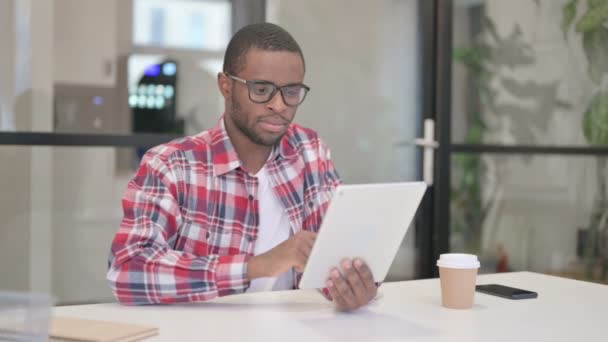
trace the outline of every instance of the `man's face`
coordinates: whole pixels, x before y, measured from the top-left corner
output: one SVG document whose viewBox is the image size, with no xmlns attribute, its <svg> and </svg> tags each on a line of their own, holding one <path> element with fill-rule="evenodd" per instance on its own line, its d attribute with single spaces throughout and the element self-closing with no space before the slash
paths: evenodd
<svg viewBox="0 0 608 342">
<path fill-rule="evenodd" d="M 248 85 L 232 80 L 230 93 L 223 93 L 227 100 L 227 119 L 232 121 L 238 130 L 237 134 L 243 135 L 256 144 L 264 146 L 272 146 L 278 143 L 295 117 L 296 107 L 291 107 L 286 105 L 279 90 L 267 103 L 253 103 L 249 97 Z M 279 86 L 290 84 L 303 83 L 304 69 L 303 62 L 299 54 L 285 51 L 271 51 L 256 49 L 250 49 L 245 57 L 245 67 L 234 76 L 247 80 L 253 80 L 270 81 Z"/>
</svg>

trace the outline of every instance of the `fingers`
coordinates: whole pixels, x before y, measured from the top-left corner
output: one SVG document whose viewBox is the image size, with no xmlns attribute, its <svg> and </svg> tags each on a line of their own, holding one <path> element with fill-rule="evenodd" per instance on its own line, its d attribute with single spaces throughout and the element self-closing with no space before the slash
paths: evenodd
<svg viewBox="0 0 608 342">
<path fill-rule="evenodd" d="M 337 289 L 334 282 L 330 279 L 331 280 L 327 280 L 326 284 L 327 288 L 337 310 L 342 311 L 346 311 L 348 306 L 346 302 L 340 293 Z"/>
<path fill-rule="evenodd" d="M 299 233 L 294 236 L 296 236 L 300 235 L 303 243 L 307 246 L 309 247 L 309 251 L 313 246 L 317 236 L 317 234 L 313 232 L 305 231 L 300 231 Z"/>
<path fill-rule="evenodd" d="M 353 262 L 353 267 L 354 271 L 358 274 L 362 284 L 367 289 L 376 288 L 372 273 L 368 265 L 363 262 L 363 261 L 359 259 L 355 259 Z"/>
<path fill-rule="evenodd" d="M 344 271 L 344 276 L 351 290 L 354 295 L 355 304 L 358 306 L 362 306 L 368 303 L 368 295 L 366 287 L 363 282 L 358 272 L 355 268 L 351 260 L 346 259 L 342 261 L 341 266 Z"/>
<path fill-rule="evenodd" d="M 337 310 L 345 311 L 354 310 L 368 304 L 375 296 L 377 292 L 371 271 L 367 265 L 362 260 L 356 259 L 353 263 L 350 259 L 346 259 L 341 262 L 342 274 L 336 269 L 332 269 L 327 284 L 329 292 L 334 299 Z"/>
<path fill-rule="evenodd" d="M 307 260 L 311 253 L 311 249 L 307 246 L 299 246 L 297 252 L 303 256 L 304 256 L 306 260 Z"/>
<path fill-rule="evenodd" d="M 305 231 L 301 231 L 294 236 L 295 246 L 295 262 L 294 267 L 297 272 L 303 272 L 311 252 L 317 234 L 312 232 Z"/>
<path fill-rule="evenodd" d="M 301 273 L 303 272 L 307 262 L 309 255 L 309 251 L 307 252 L 304 250 L 297 250 L 296 253 L 295 261 L 293 266 L 297 272 Z"/>
<path fill-rule="evenodd" d="M 345 275 L 341 275 L 337 269 L 333 269 L 331 273 L 331 279 L 334 283 L 337 290 L 345 303 L 345 310 L 353 310 L 363 305 L 359 301 L 350 284 Z"/>
<path fill-rule="evenodd" d="M 294 268 L 299 272 L 303 272 L 305 266 L 310 255 L 311 250 L 317 235 L 315 232 L 301 231 L 285 241 L 283 242 L 269 251 L 263 254 L 265 257 L 265 276 L 277 276 L 287 271 L 292 268 Z"/>
<path fill-rule="evenodd" d="M 367 301 L 371 300 L 376 297 L 377 291 L 377 287 L 374 281 L 373 275 L 368 265 L 364 263 L 361 259 L 355 259 L 354 263 L 353 261 L 354 268 L 359 275 L 359 277 L 366 290 Z"/>
<path fill-rule="evenodd" d="M 307 257 L 309 256 L 315 241 L 316 237 L 316 233 L 309 232 L 305 231 L 301 231 L 289 239 L 292 245 L 293 252 L 300 252 L 304 253 Z"/>
<path fill-rule="evenodd" d="M 341 311 L 346 311 L 353 310 L 357 307 L 355 296 L 350 287 L 337 269 L 333 269 L 330 273 L 330 278 L 329 282 L 331 282 L 330 293 L 334 299 L 335 303 L 337 309 Z"/>
</svg>

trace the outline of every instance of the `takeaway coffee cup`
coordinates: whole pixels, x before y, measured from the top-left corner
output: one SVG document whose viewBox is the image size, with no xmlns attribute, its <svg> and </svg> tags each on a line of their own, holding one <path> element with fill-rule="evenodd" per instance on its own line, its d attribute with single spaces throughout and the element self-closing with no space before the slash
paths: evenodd
<svg viewBox="0 0 608 342">
<path fill-rule="evenodd" d="M 453 253 L 448 254 L 442 254 L 437 262 L 439 268 L 442 298 L 442 306 L 454 309 L 470 309 L 473 305 L 477 273 L 480 263 L 476 255 Z"/>
</svg>

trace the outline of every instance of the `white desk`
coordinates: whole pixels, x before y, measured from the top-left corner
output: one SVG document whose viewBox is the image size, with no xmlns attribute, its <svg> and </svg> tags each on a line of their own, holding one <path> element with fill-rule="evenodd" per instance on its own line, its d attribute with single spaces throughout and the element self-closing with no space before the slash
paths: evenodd
<svg viewBox="0 0 608 342">
<path fill-rule="evenodd" d="M 352 314 L 335 313 L 331 304 L 315 291 L 292 291 L 260 293 L 231 296 L 195 305 L 126 307 L 115 304 L 104 304 L 58 307 L 53 309 L 55 315 L 67 316 L 153 325 L 160 328 L 160 335 L 150 341 L 336 341 L 499 341 L 608 341 L 608 286 L 525 272 L 479 276 L 478 283 L 497 283 L 536 291 L 540 294 L 538 299 L 514 301 L 477 293 L 474 308 L 470 310 L 453 310 L 440 307 L 440 291 L 438 279 L 385 283 L 380 290 L 380 298 L 365 309 Z"/>
</svg>

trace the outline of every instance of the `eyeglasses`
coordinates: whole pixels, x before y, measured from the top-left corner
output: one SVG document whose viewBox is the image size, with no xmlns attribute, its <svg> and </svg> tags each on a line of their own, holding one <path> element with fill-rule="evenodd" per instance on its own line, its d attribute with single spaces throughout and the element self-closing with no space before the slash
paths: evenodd
<svg viewBox="0 0 608 342">
<path fill-rule="evenodd" d="M 249 98 L 253 103 L 265 103 L 271 100 L 275 96 L 276 92 L 280 90 L 281 95 L 284 102 L 287 106 L 294 107 L 300 105 L 304 100 L 310 88 L 303 84 L 298 83 L 279 86 L 270 81 L 258 80 L 247 80 L 231 75 L 227 74 L 225 75 L 233 80 L 247 85 Z"/>
</svg>

